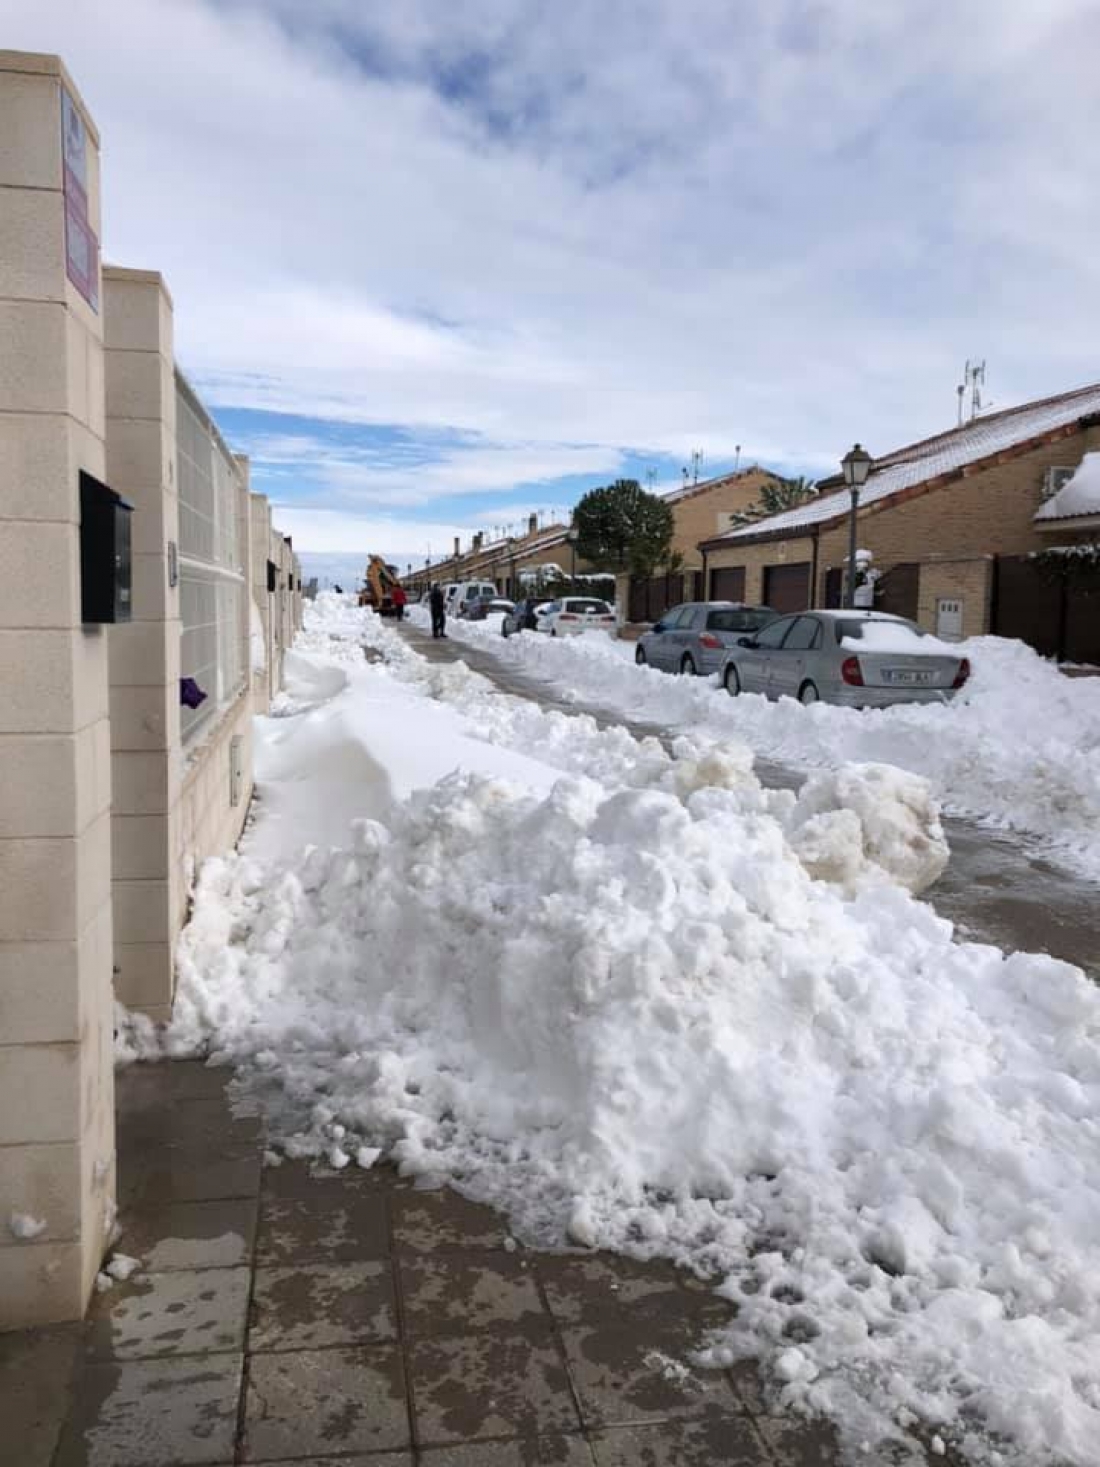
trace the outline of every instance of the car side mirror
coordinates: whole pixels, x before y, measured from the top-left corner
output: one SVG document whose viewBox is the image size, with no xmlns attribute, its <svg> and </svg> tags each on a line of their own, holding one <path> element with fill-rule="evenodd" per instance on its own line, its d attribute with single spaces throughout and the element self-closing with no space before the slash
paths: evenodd
<svg viewBox="0 0 1100 1467">
<path fill-rule="evenodd" d="M 758 645 L 756 639 L 751 636 L 742 636 L 737 639 L 737 645 L 747 648 L 754 648 Z"/>
<path fill-rule="evenodd" d="M 651 630 L 656 633 L 664 632 L 665 628 L 665 624 L 661 621 L 654 624 Z"/>
</svg>

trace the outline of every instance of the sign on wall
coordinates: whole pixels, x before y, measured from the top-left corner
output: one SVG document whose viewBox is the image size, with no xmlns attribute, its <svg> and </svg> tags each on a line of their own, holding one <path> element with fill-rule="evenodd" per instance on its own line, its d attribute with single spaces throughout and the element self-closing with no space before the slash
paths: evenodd
<svg viewBox="0 0 1100 1467">
<path fill-rule="evenodd" d="M 68 278 L 97 314 L 99 306 L 99 242 L 89 222 L 88 201 L 87 136 L 84 120 L 69 93 L 61 87 L 61 109 L 65 219 L 66 265 Z"/>
</svg>

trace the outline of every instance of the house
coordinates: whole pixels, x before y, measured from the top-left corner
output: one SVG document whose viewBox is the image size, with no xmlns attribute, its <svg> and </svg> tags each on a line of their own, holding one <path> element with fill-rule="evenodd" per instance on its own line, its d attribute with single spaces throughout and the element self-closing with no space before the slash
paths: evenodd
<svg viewBox="0 0 1100 1467">
<path fill-rule="evenodd" d="M 699 483 L 687 484 L 663 496 L 674 512 L 674 527 L 670 553 L 675 567 L 649 578 L 623 576 L 617 577 L 617 602 L 626 609 L 631 622 L 652 622 L 670 606 L 702 596 L 705 561 L 699 544 L 726 531 L 737 522 L 739 515 L 759 501 L 762 488 L 778 479 L 774 473 L 755 465 Z"/>
<path fill-rule="evenodd" d="M 870 553 L 877 576 L 875 606 L 913 618 L 942 636 L 955 637 L 991 632 L 1025 639 L 1045 654 L 1100 661 L 1099 620 L 1080 591 L 1048 595 L 1034 555 L 1049 544 L 1058 527 L 1089 530 L 1091 515 L 1060 518 L 1044 508 L 1080 466 L 1086 454 L 1100 450 L 1100 383 L 977 418 L 949 431 L 877 457 L 858 501 L 858 547 Z M 780 611 L 841 604 L 849 539 L 850 497 L 839 476 L 821 484 L 820 496 L 786 512 L 701 540 L 699 550 L 705 559 L 707 595 L 765 603 Z"/>
<path fill-rule="evenodd" d="M 474 534 L 469 549 L 462 553 L 457 536 L 452 556 L 411 573 L 405 580 L 412 593 L 425 592 L 433 582 L 445 583 L 478 580 L 492 581 L 503 595 L 518 598 L 533 573 L 541 569 L 548 573 L 556 570 L 565 576 L 587 573 L 593 568 L 580 557 L 575 557 L 569 539 L 569 527 L 561 524 L 539 528 L 537 514 L 531 513 L 526 534 L 516 537 L 505 537 L 486 544 L 482 531 Z"/>
</svg>

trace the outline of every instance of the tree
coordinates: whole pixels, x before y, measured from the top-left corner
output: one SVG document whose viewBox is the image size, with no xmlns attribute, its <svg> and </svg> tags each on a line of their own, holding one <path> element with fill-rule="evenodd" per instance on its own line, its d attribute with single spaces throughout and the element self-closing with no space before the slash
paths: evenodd
<svg viewBox="0 0 1100 1467">
<path fill-rule="evenodd" d="M 577 504 L 574 517 L 578 555 L 599 568 L 646 577 L 651 576 L 657 567 L 669 559 L 674 527 L 673 510 L 663 498 L 643 490 L 637 481 L 621 479 L 610 485 L 590 490 Z"/>
<path fill-rule="evenodd" d="M 816 496 L 818 492 L 815 482 L 800 476 L 796 478 L 776 478 L 763 485 L 758 501 L 732 517 L 735 524 L 744 524 L 792 509 Z"/>
</svg>

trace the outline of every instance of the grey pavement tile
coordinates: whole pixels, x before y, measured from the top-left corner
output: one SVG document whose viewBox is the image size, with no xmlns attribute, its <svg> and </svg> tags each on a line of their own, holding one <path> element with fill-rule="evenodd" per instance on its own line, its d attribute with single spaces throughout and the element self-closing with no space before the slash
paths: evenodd
<svg viewBox="0 0 1100 1467">
<path fill-rule="evenodd" d="M 257 1256 L 263 1262 L 288 1262 L 353 1260 L 385 1257 L 390 1251 L 388 1218 L 386 1197 L 381 1189 L 364 1190 L 344 1185 L 337 1190 L 326 1185 L 300 1197 L 261 1196 Z"/>
<path fill-rule="evenodd" d="M 578 1436 L 551 1436 L 517 1439 L 504 1442 L 481 1442 L 421 1450 L 420 1467 L 592 1467 L 595 1461 L 592 1450 L 583 1437 Z"/>
<path fill-rule="evenodd" d="M 433 1191 L 405 1191 L 392 1198 L 392 1213 L 395 1244 L 398 1248 L 431 1252 L 444 1248 L 469 1249 L 501 1249 L 509 1230 L 506 1220 L 487 1206 L 471 1202 L 448 1188 Z"/>
<path fill-rule="evenodd" d="M 260 1153 L 253 1145 L 228 1143 L 219 1149 L 208 1148 L 200 1141 L 195 1144 L 166 1147 L 134 1144 L 119 1150 L 119 1204 L 126 1209 L 141 1209 L 167 1206 L 175 1202 L 255 1197 L 259 1191 Z"/>
<path fill-rule="evenodd" d="M 94 1297 L 89 1313 L 86 1346 L 88 1356 L 118 1360 L 243 1350 L 250 1277 L 248 1268 L 139 1273 L 130 1280 Z"/>
<path fill-rule="evenodd" d="M 410 1341 L 407 1346 L 408 1364 L 420 1440 L 427 1445 L 520 1435 L 528 1437 L 574 1431 L 580 1426 L 566 1374 L 548 1320 L 493 1333 Z"/>
<path fill-rule="evenodd" d="M 0 1333 L 0 1415 L 4 1453 L 10 1453 L 10 1460 L 22 1467 L 49 1467 L 71 1400 L 76 1364 L 81 1354 L 82 1326 L 76 1324 Z"/>
<path fill-rule="evenodd" d="M 703 1413 L 714 1408 L 728 1415 L 737 1413 L 740 1403 L 724 1373 L 695 1369 L 685 1357 L 687 1342 L 679 1328 L 667 1333 L 656 1327 L 604 1322 L 599 1324 L 564 1328 L 562 1333 L 571 1375 L 580 1400 L 586 1426 L 607 1426 L 656 1421 L 673 1416 Z"/>
<path fill-rule="evenodd" d="M 728 1368 L 726 1374 L 743 1406 L 753 1416 L 765 1416 L 768 1412 L 768 1403 L 758 1362 L 754 1360 L 742 1360 Z"/>
<path fill-rule="evenodd" d="M 228 1150 L 259 1146 L 262 1141 L 262 1125 L 257 1116 L 234 1116 L 226 1097 L 209 1097 L 182 1101 L 163 1097 L 155 1103 L 118 1114 L 119 1149 L 124 1152 L 130 1147 L 154 1145 L 173 1146 L 200 1146 L 216 1154 Z"/>
<path fill-rule="evenodd" d="M 244 1460 L 251 1462 L 391 1450 L 410 1447 L 408 1414 L 399 1352 L 394 1344 L 252 1355 L 248 1363 Z"/>
<path fill-rule="evenodd" d="M 298 1264 L 288 1267 L 258 1268 L 255 1272 L 249 1342 L 250 1351 L 322 1349 L 333 1346 L 392 1339 L 396 1332 L 392 1271 L 389 1262 L 370 1261 L 332 1264 Z"/>
<path fill-rule="evenodd" d="M 411 1184 L 401 1179 L 393 1166 L 381 1163 L 366 1169 L 351 1164 L 338 1171 L 324 1165 L 299 1160 L 283 1159 L 276 1164 L 265 1164 L 262 1174 L 262 1194 L 264 1198 L 312 1198 L 357 1192 L 384 1193 L 393 1190 L 411 1190 Z"/>
<path fill-rule="evenodd" d="M 203 1099 L 221 1096 L 234 1072 L 227 1066 L 211 1067 L 200 1061 L 159 1061 L 150 1063 L 138 1063 L 117 1068 L 115 1080 L 116 1099 L 119 1111 L 129 1111 L 167 1100 Z"/>
<path fill-rule="evenodd" d="M 547 1318 L 533 1272 L 524 1259 L 505 1253 L 482 1253 L 424 1253 L 403 1255 L 399 1262 L 405 1329 L 411 1335 L 444 1335 L 491 1328 L 508 1329 L 519 1321 Z"/>
<path fill-rule="evenodd" d="M 646 1426 L 625 1427 L 594 1434 L 592 1440 L 597 1467 L 713 1467 L 720 1462 L 725 1467 L 773 1467 L 773 1460 L 750 1420 L 745 1416 L 727 1415 L 713 1409 L 699 1417 Z"/>
<path fill-rule="evenodd" d="M 211 1201 L 172 1203 L 165 1207 L 124 1212 L 120 1218 L 122 1251 L 139 1259 L 146 1271 L 160 1272 L 184 1269 L 233 1267 L 247 1264 L 252 1256 L 256 1227 L 257 1202 L 249 1198 Z"/>
<path fill-rule="evenodd" d="M 53 1467 L 179 1467 L 227 1463 L 233 1461 L 242 1363 L 239 1355 L 214 1355 L 209 1357 L 132 1361 L 85 1366 L 74 1406 L 61 1441 Z"/>
<path fill-rule="evenodd" d="M 835 1428 L 827 1421 L 790 1416 L 781 1418 L 765 1416 L 757 1419 L 757 1424 L 772 1452 L 776 1467 L 841 1467 L 845 1460 Z M 862 1456 L 876 1467 L 962 1467 L 965 1460 L 949 1450 L 944 1455 L 931 1454 L 916 1438 L 904 1443 L 884 1441 L 871 1444 Z"/>
<path fill-rule="evenodd" d="M 358 1454 L 353 1456 L 297 1458 L 290 1460 L 284 1458 L 252 1462 L 251 1467 L 415 1467 L 414 1457 L 411 1452 L 387 1452 L 366 1455 Z"/>
<path fill-rule="evenodd" d="M 539 1254 L 534 1257 L 534 1266 L 543 1283 L 552 1313 L 562 1325 L 635 1320 L 640 1323 L 681 1324 L 698 1338 L 705 1329 L 722 1325 L 734 1317 L 735 1311 L 731 1303 L 717 1296 L 709 1286 L 666 1262 L 640 1262 L 608 1254 L 570 1255 Z"/>
</svg>

